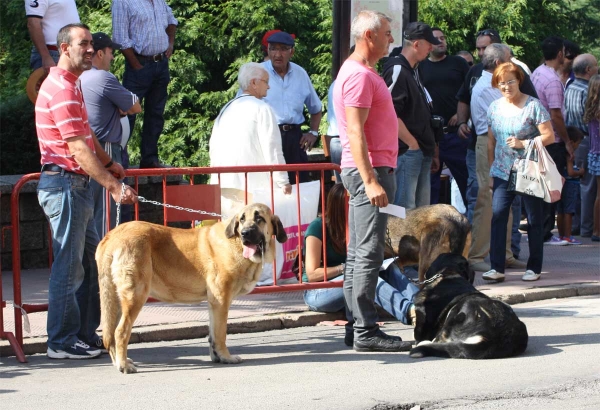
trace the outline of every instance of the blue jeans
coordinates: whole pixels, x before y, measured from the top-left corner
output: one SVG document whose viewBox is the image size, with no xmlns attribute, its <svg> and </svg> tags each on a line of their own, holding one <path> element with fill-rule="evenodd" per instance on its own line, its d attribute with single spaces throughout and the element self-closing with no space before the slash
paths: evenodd
<svg viewBox="0 0 600 410">
<path fill-rule="evenodd" d="M 432 157 L 425 157 L 420 149 L 416 150 L 408 150 L 397 158 L 397 167 L 395 171 L 396 185 L 397 188 L 394 199 L 394 204 L 410 209 L 430 204 L 430 194 L 431 190 L 430 175 L 430 170 L 432 161 Z"/>
<path fill-rule="evenodd" d="M 99 241 L 93 218 L 93 203 L 92 194 L 87 177 L 63 171 L 55 174 L 42 172 L 38 186 L 38 199 L 50 224 L 51 229 L 54 261 L 52 265 L 49 283 L 47 328 L 48 338 L 48 347 L 61 350 L 72 345 L 79 339 L 89 343 L 97 337 L 95 332 L 100 322 L 100 312 L 98 274 L 95 259 L 95 252 Z"/>
<path fill-rule="evenodd" d="M 347 331 L 353 325 L 355 340 L 373 336 L 378 332 L 377 317 L 375 302 L 376 287 L 379 276 L 379 270 L 384 258 L 385 235 L 387 226 L 387 214 L 379 211 L 379 207 L 371 205 L 370 201 L 365 192 L 365 186 L 357 168 L 344 168 L 341 175 L 344 186 L 348 191 L 350 196 L 349 205 L 349 239 L 345 272 L 344 277 L 344 293 L 348 320 Z M 392 167 L 375 167 L 374 171 L 379 183 L 385 191 L 388 198 L 393 198 L 395 193 L 395 179 Z"/>
<path fill-rule="evenodd" d="M 466 216 L 471 225 L 473 221 L 473 215 L 479 187 L 478 184 L 476 170 L 476 157 L 475 150 L 467 149 L 466 158 L 466 164 L 468 172 L 467 188 L 466 195 L 467 201 L 465 205 L 467 210 Z"/>
<path fill-rule="evenodd" d="M 330 150 L 331 162 L 341 166 L 342 146 L 339 137 L 332 137 L 330 141 Z M 339 173 L 335 171 L 336 182 L 341 182 L 341 177 Z"/>
<path fill-rule="evenodd" d="M 142 62 L 143 68 L 139 70 L 134 70 L 126 60 L 125 65 L 125 70 L 123 78 L 123 86 L 137 95 L 141 102 L 143 100 L 144 118 L 141 136 L 141 156 L 140 165 L 149 165 L 159 160 L 158 151 L 158 140 L 163 130 L 164 122 L 164 111 L 167 99 L 167 87 L 170 81 L 169 64 L 167 58 L 157 62 Z M 136 115 L 129 115 L 131 132 L 133 132 L 135 123 Z"/>
<path fill-rule="evenodd" d="M 593 232 L 593 212 L 597 189 L 596 177 L 588 172 L 580 179 L 580 196 L 581 200 L 579 222 L 574 216 L 573 221 L 573 231 L 579 226 L 581 237 L 590 237 Z M 587 157 L 588 157 L 590 142 L 590 137 L 586 136 L 582 141 L 575 153 L 575 164 L 580 168 L 588 169 Z"/>
<path fill-rule="evenodd" d="M 30 60 L 30 66 L 32 70 L 35 70 L 42 67 L 43 64 L 41 56 L 38 51 L 36 47 L 34 46 L 31 51 Z M 55 50 L 48 50 L 48 51 L 50 55 L 53 59 L 55 63 L 58 63 L 59 57 L 59 52 Z"/>
<path fill-rule="evenodd" d="M 404 324 L 409 324 L 408 315 L 410 307 L 413 302 L 413 297 L 419 290 L 417 286 L 413 285 L 394 263 L 385 271 L 380 273 L 376 288 L 375 302 L 385 310 L 391 314 Z M 304 292 L 304 301 L 311 311 L 322 312 L 336 312 L 344 309 L 344 296 L 342 288 L 330 288 L 328 289 L 320 289 L 308 290 Z M 341 276 L 331 280 L 334 281 L 339 281 L 344 278 Z"/>
<path fill-rule="evenodd" d="M 431 186 L 431 196 L 430 203 L 435 204 L 439 203 L 439 198 L 441 181 L 440 177 L 442 172 L 442 165 L 445 164 L 451 173 L 458 186 L 462 198 L 465 205 L 467 200 L 466 195 L 468 179 L 468 172 L 465 159 L 467 149 L 468 141 L 459 137 L 457 133 L 446 133 L 443 140 L 439 144 L 439 158 L 440 166 L 438 171 L 430 176 Z"/>
<path fill-rule="evenodd" d="M 508 181 L 495 177 L 494 178 L 492 209 L 493 214 L 492 218 L 490 248 L 490 254 L 491 268 L 501 273 L 505 273 L 506 242 L 508 218 L 513 201 L 516 195 L 511 192 L 507 192 Z M 530 226 L 528 234 L 530 256 L 527 262 L 527 269 L 532 271 L 537 274 L 541 273 L 543 258 L 544 213 L 543 208 L 544 203 L 543 199 L 524 196 L 521 198 L 526 210 Z"/>
</svg>

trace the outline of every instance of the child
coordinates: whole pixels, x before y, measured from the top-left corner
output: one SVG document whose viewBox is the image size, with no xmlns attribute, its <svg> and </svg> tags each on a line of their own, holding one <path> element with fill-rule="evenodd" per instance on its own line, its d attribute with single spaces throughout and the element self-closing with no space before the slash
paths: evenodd
<svg viewBox="0 0 600 410">
<path fill-rule="evenodd" d="M 557 204 L 557 221 L 559 236 L 560 239 L 565 241 L 570 245 L 581 245 L 582 243 L 574 238 L 571 234 L 572 224 L 572 218 L 575 213 L 576 209 L 577 198 L 580 194 L 579 178 L 585 174 L 585 169 L 578 169 L 574 166 L 572 158 L 567 154 L 567 158 L 566 169 L 560 170 L 565 179 L 565 183 L 562 190 L 561 199 Z M 575 151 L 584 137 L 582 131 L 575 127 L 571 126 L 566 128 L 568 136 L 573 145 Z"/>
<path fill-rule="evenodd" d="M 596 74 L 590 78 L 589 82 L 588 95 L 585 106 L 584 122 L 588 124 L 590 143 L 590 150 L 588 156 L 588 172 L 596 178 L 597 184 L 597 194 L 594 206 L 594 218 L 593 233 L 591 239 L 593 241 L 600 241 L 600 74 Z"/>
</svg>

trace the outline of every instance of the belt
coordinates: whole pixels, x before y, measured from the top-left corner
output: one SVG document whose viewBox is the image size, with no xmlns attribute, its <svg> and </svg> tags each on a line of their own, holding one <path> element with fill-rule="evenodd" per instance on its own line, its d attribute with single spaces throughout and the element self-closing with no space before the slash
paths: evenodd
<svg viewBox="0 0 600 410">
<path fill-rule="evenodd" d="M 135 54 L 138 59 L 138 60 L 155 62 L 159 62 L 166 58 L 166 56 L 164 52 L 149 56 L 138 55 L 140 54 Z"/>
<path fill-rule="evenodd" d="M 297 128 L 300 128 L 300 125 L 296 124 L 278 124 L 280 131 L 284 131 L 285 132 L 290 131 Z"/>
<path fill-rule="evenodd" d="M 58 47 L 55 45 L 46 45 L 47 49 L 50 50 L 54 51 L 58 51 Z"/>
<path fill-rule="evenodd" d="M 41 169 L 42 172 L 46 171 L 55 172 L 60 172 L 66 174 L 70 174 L 84 178 L 89 181 L 90 177 L 86 175 L 66 170 L 63 168 L 55 164 L 50 163 L 48 164 L 44 164 Z"/>
</svg>

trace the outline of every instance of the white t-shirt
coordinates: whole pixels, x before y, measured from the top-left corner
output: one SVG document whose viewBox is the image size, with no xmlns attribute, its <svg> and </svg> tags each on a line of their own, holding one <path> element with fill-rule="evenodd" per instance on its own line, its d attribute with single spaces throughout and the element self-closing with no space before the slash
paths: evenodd
<svg viewBox="0 0 600 410">
<path fill-rule="evenodd" d="M 51 45 L 56 45 L 57 34 L 61 28 L 68 24 L 81 22 L 76 7 L 75 0 L 25 0 L 26 17 L 34 17 L 42 19 L 42 29 L 46 44 Z"/>
<path fill-rule="evenodd" d="M 243 94 L 227 106 L 217 119 L 214 124 L 209 144 L 210 166 L 214 167 L 227 166 L 260 165 L 272 165 L 285 164 L 282 149 L 281 136 L 273 110 L 267 103 L 252 96 Z M 248 173 L 248 192 L 258 189 L 269 190 L 270 184 L 269 173 L 254 173 Z M 245 190 L 245 174 L 225 173 L 221 175 L 221 187 Z M 288 176 L 286 172 L 273 172 L 273 180 L 277 186 L 282 187 L 288 183 Z M 211 183 L 218 183 L 217 174 L 212 174 Z"/>
</svg>

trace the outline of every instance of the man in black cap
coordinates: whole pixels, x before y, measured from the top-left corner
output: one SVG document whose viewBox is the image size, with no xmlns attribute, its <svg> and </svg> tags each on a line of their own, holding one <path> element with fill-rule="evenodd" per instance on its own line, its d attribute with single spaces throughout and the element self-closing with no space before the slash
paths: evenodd
<svg viewBox="0 0 600 410">
<path fill-rule="evenodd" d="M 137 114 L 142 110 L 136 95 L 122 86 L 114 75 L 109 72 L 111 64 L 114 59 L 113 52 L 121 49 L 121 45 L 113 42 L 107 34 L 99 32 L 92 35 L 94 51 L 92 59 L 92 68 L 81 75 L 81 85 L 88 113 L 90 127 L 111 159 L 127 168 L 128 163 L 123 157 L 126 141 L 123 141 L 123 124 L 125 124 L 127 135 L 129 132 L 127 114 Z M 107 233 L 107 213 L 106 190 L 93 179 L 90 183 L 93 192 L 94 202 L 94 221 L 100 240 Z M 115 202 L 111 200 L 111 229 L 115 227 L 116 211 Z"/>
<path fill-rule="evenodd" d="M 295 39 L 288 33 L 280 31 L 274 33 L 267 39 L 269 60 L 262 63 L 269 75 L 269 89 L 267 95 L 264 99 L 272 108 L 275 113 L 281 134 L 284 158 L 287 164 L 300 164 L 308 162 L 307 152 L 311 149 L 319 137 L 318 131 L 322 115 L 322 104 L 306 71 L 298 65 L 289 61 L 294 53 Z M 305 120 L 303 112 L 305 105 L 310 115 L 309 133 L 302 134 L 301 127 Z M 300 182 L 309 181 L 308 172 L 300 172 Z M 289 180 L 291 184 L 295 184 L 296 180 L 295 172 L 289 172 Z"/>
<path fill-rule="evenodd" d="M 395 110 L 398 118 L 398 129 L 399 147 L 396 174 L 397 189 L 393 203 L 409 209 L 430 204 L 430 173 L 434 156 L 437 162 L 437 150 L 432 121 L 431 104 L 431 97 L 421 82 L 416 68 L 418 63 L 426 59 L 432 49 L 433 45 L 439 45 L 440 41 L 434 36 L 430 26 L 421 22 L 413 22 L 408 25 L 404 32 L 403 48 L 401 54 L 395 58 L 391 58 L 385 63 L 382 75 L 391 92 Z"/>
</svg>

